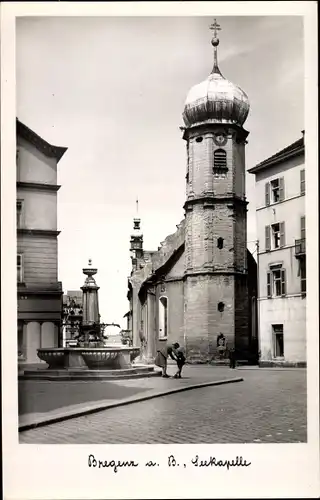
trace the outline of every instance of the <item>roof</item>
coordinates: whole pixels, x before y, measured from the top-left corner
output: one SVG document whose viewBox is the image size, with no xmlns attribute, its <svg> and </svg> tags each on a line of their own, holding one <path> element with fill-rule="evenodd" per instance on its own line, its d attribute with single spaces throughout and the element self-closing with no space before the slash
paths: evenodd
<svg viewBox="0 0 320 500">
<path fill-rule="evenodd" d="M 270 157 L 248 170 L 249 173 L 254 173 L 254 174 L 272 166 L 276 165 L 291 158 L 296 157 L 300 155 L 304 155 L 305 150 L 304 141 L 304 134 L 303 137 L 293 143 Z"/>
<path fill-rule="evenodd" d="M 17 135 L 21 137 L 27 141 L 31 144 L 46 156 L 56 158 L 58 163 L 68 148 L 64 147 L 55 146 L 50 144 L 43 139 L 28 127 L 25 125 L 17 118 L 16 121 L 16 131 Z"/>
</svg>

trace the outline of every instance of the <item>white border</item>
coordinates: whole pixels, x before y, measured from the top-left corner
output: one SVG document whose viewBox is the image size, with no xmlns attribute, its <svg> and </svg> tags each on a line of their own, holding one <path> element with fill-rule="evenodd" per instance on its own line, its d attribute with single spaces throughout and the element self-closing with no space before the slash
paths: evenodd
<svg viewBox="0 0 320 500">
<path fill-rule="evenodd" d="M 317 30 L 317 3 L 308 1 L 288 2 L 200 2 L 130 2 L 126 3 L 88 2 L 71 3 L 47 2 L 7 2 L 1 4 L 1 147 L 2 268 L 2 360 L 4 495 L 5 499 L 86 498 L 260 498 L 273 497 L 280 498 L 319 497 L 319 448 L 318 349 L 319 345 L 318 322 L 318 283 L 312 276 L 318 276 L 317 150 Z M 307 317 L 308 390 L 308 444 L 270 445 L 255 444 L 245 445 L 204 445 L 92 446 L 80 445 L 48 446 L 18 445 L 16 338 L 16 269 L 15 198 L 15 19 L 17 15 L 91 16 L 108 15 L 112 16 L 167 15 L 171 16 L 232 15 L 303 15 L 305 22 L 305 93 L 306 97 L 305 132 L 307 175 L 306 213 L 308 241 L 307 275 L 308 279 Z M 253 464 L 248 468 L 231 469 L 166 468 L 168 454 L 174 454 L 182 463 L 197 453 L 204 456 L 215 455 L 223 459 L 241 455 Z M 107 459 L 135 459 L 141 462 L 152 459 L 160 463 L 160 467 L 148 471 L 143 468 L 122 470 L 115 474 L 108 469 L 89 469 L 87 465 L 87 453 L 94 453 L 97 457 Z"/>
</svg>

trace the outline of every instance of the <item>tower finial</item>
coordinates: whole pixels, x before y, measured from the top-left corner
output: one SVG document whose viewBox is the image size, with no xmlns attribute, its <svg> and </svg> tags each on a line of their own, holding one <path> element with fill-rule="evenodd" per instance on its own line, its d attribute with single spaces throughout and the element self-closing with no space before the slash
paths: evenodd
<svg viewBox="0 0 320 500">
<path fill-rule="evenodd" d="M 219 44 L 219 39 L 217 36 L 217 32 L 221 30 L 221 26 L 217 23 L 216 19 L 214 19 L 214 23 L 210 25 L 209 29 L 213 30 L 213 37 L 211 41 L 212 46 L 213 44 L 214 50 L 214 64 L 213 68 L 212 73 L 217 73 L 221 74 L 219 69 L 218 67 L 217 52 L 217 48 Z"/>
<path fill-rule="evenodd" d="M 133 221 L 134 223 L 134 230 L 136 231 L 140 231 L 140 224 L 141 220 L 140 220 L 138 212 L 139 212 L 139 205 L 138 196 L 136 199 L 136 215 Z"/>
</svg>

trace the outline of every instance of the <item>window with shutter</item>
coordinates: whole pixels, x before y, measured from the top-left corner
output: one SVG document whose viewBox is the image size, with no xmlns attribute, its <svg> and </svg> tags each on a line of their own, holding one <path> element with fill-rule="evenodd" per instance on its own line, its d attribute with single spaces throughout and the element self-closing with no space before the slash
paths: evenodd
<svg viewBox="0 0 320 500">
<path fill-rule="evenodd" d="M 228 170 L 227 165 L 227 156 L 226 152 L 222 149 L 218 149 L 214 151 L 214 156 L 213 173 L 217 175 L 224 174 L 226 174 Z"/>
<path fill-rule="evenodd" d="M 305 169 L 301 169 L 303 170 L 300 170 L 300 193 L 301 195 L 305 195 Z"/>
<path fill-rule="evenodd" d="M 281 295 L 284 296 L 286 295 L 286 274 L 285 269 L 281 269 Z"/>
<path fill-rule="evenodd" d="M 282 178 L 279 178 L 279 201 L 283 201 L 285 197 L 284 192 L 284 177 L 280 177 Z"/>
<path fill-rule="evenodd" d="M 285 222 L 282 222 L 279 224 L 280 228 L 280 247 L 286 246 L 285 245 Z"/>
<path fill-rule="evenodd" d="M 266 206 L 269 206 L 270 204 L 270 184 L 268 181 L 265 185 L 265 202 Z"/>
<path fill-rule="evenodd" d="M 271 250 L 270 233 L 270 226 L 265 226 L 265 249 L 266 251 L 270 251 Z"/>
<path fill-rule="evenodd" d="M 267 272 L 267 297 L 270 298 L 271 298 L 272 295 L 271 290 L 271 273 L 269 272 Z"/>
<path fill-rule="evenodd" d="M 272 237 L 272 249 L 275 249 L 280 248 L 280 224 L 278 223 L 271 225 Z"/>
<path fill-rule="evenodd" d="M 301 239 L 305 239 L 306 234 L 305 233 L 305 216 L 302 216 L 300 220 L 300 225 Z"/>
</svg>

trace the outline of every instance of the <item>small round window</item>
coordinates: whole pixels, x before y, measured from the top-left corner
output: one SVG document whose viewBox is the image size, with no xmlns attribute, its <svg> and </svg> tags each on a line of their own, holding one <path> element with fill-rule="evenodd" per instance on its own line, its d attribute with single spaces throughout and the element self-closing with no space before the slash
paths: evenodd
<svg viewBox="0 0 320 500">
<path fill-rule="evenodd" d="M 196 139 L 196 143 L 197 142 L 199 143 L 203 141 L 203 137 L 197 137 Z"/>
</svg>

